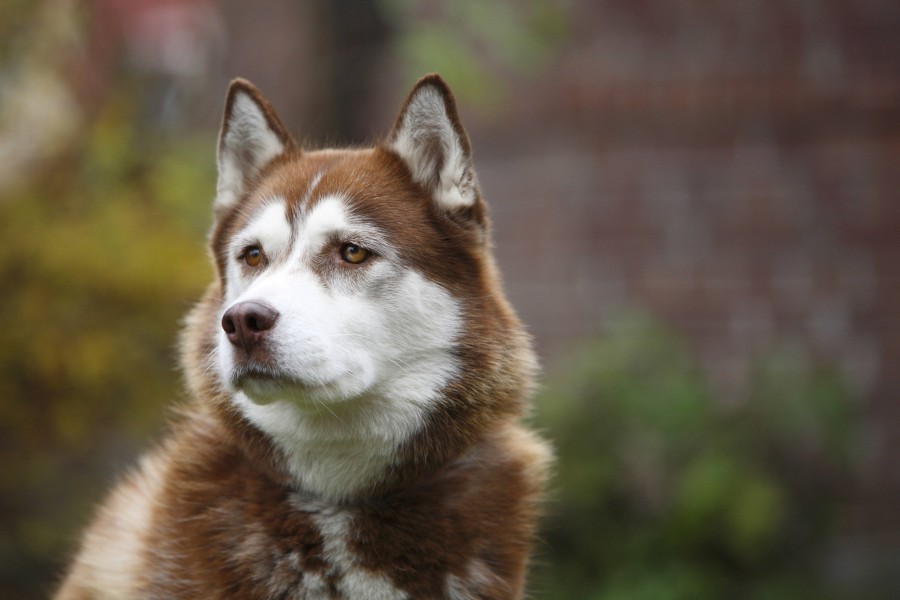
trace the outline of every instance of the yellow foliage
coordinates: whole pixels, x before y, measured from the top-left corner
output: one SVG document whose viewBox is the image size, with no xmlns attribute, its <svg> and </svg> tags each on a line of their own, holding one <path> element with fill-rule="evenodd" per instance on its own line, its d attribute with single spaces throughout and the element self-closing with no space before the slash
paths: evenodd
<svg viewBox="0 0 900 600">
<path fill-rule="evenodd" d="M 135 143 L 139 137 L 122 103 L 105 113 L 73 158 L 59 160 L 11 196 L 0 200 L 0 312 L 4 320 L 0 332 L 0 454 L 0 526 L 9 536 L 0 545 L 0 579 L 45 578 L 64 557 L 74 535 L 113 478 L 124 470 L 163 422 L 166 407 L 181 394 L 175 347 L 180 319 L 208 282 L 211 274 L 204 239 L 214 189 L 215 137 L 212 132 L 201 138 Z"/>
</svg>

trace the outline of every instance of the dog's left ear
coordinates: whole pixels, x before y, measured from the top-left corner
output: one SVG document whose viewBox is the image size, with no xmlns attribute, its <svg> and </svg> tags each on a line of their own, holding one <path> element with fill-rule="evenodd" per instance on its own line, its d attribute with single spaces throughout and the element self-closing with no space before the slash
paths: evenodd
<svg viewBox="0 0 900 600">
<path fill-rule="evenodd" d="M 471 157 L 470 143 L 459 119 L 454 99 L 448 86 L 438 74 L 431 74 L 420 79 L 411 92 L 388 139 L 388 147 L 399 155 L 407 165 L 414 180 L 430 192 L 437 205 L 448 214 L 465 217 L 482 213 L 474 208 L 480 203 L 480 196 Z"/>
<path fill-rule="evenodd" d="M 277 157 L 296 148 L 295 143 L 273 108 L 253 84 L 243 79 L 234 79 L 228 88 L 222 124 L 219 136 L 217 160 L 218 170 L 217 195 L 214 206 L 216 214 L 220 214 L 238 202 L 265 165 Z"/>
</svg>

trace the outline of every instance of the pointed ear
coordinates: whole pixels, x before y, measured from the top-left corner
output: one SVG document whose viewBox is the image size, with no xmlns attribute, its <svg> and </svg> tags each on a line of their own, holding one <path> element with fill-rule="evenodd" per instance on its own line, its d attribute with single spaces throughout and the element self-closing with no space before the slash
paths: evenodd
<svg viewBox="0 0 900 600">
<path fill-rule="evenodd" d="M 439 75 L 431 74 L 420 79 L 411 92 L 388 139 L 388 147 L 399 155 L 408 167 L 414 180 L 430 192 L 436 204 L 447 212 L 460 214 L 468 212 L 479 200 L 478 187 L 471 159 L 471 152 L 468 137 L 460 122 L 454 99 L 447 85 Z"/>
<path fill-rule="evenodd" d="M 276 157 L 295 148 L 295 143 L 270 104 L 250 82 L 242 79 L 234 79 L 228 89 L 222 125 L 219 134 L 217 161 L 218 171 L 217 194 L 214 207 L 216 213 L 220 214 L 239 200 L 249 184 L 266 164 Z"/>
</svg>

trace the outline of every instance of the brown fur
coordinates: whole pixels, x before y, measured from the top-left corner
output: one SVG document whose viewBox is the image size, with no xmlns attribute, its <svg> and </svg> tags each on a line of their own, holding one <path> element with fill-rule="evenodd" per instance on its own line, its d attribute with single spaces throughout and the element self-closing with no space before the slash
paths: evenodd
<svg viewBox="0 0 900 600">
<path fill-rule="evenodd" d="M 165 440 L 115 491 L 89 530 L 57 598 L 367 598 L 521 598 L 549 456 L 546 444 L 517 424 L 533 382 L 534 360 L 526 334 L 503 295 L 487 243 L 488 217 L 480 196 L 473 207 L 449 215 L 432 202 L 428 190 L 413 180 L 403 161 L 387 145 L 365 150 L 300 152 L 265 99 L 249 83 L 236 81 L 226 105 L 223 133 L 227 127 L 236 87 L 253 96 L 287 150 L 268 164 L 235 208 L 219 211 L 210 238 L 211 254 L 219 275 L 188 319 L 181 357 L 193 402 Z M 226 261 L 226 239 L 241 226 L 253 203 L 275 194 L 288 200 L 288 213 L 298 210 L 311 177 L 324 171 L 319 187 L 348 196 L 354 211 L 389 234 L 403 261 L 446 289 L 461 302 L 466 319 L 457 351 L 462 375 L 447 385 L 425 425 L 399 449 L 393 466 L 370 491 L 341 502 L 329 502 L 293 486 L 276 446 L 240 414 L 207 364 L 216 343 Z M 433 75 L 418 84 L 438 87 L 448 105 L 448 114 L 468 153 L 470 149 L 449 90 Z M 119 563 L 119 574 L 108 573 Z"/>
</svg>

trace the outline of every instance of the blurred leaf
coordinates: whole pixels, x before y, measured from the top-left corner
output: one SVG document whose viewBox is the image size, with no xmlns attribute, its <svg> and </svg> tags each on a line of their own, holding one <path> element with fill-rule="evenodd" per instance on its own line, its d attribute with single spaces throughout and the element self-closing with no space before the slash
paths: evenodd
<svg viewBox="0 0 900 600">
<path fill-rule="evenodd" d="M 808 365 L 808 360 L 802 350 L 795 345 L 786 345 L 761 361 L 756 370 L 752 392 L 752 401 L 762 420 L 773 425 L 771 432 L 773 441 L 782 445 L 800 445 L 806 453 L 815 454 L 827 460 L 847 461 L 851 458 L 848 454 L 855 428 L 854 409 L 846 400 L 849 392 L 834 371 Z"/>
<path fill-rule="evenodd" d="M 475 104 L 482 106 L 496 99 L 505 91 L 483 66 L 471 48 L 461 43 L 454 33 L 440 24 L 423 26 L 409 33 L 398 42 L 399 53 L 413 57 L 411 71 L 419 75 L 430 72 L 439 72 L 447 81 L 451 82 L 456 94 Z"/>
<path fill-rule="evenodd" d="M 751 474 L 744 477 L 735 487 L 734 496 L 730 503 L 726 524 L 731 548 L 740 560 L 748 564 L 753 564 L 771 552 L 783 525 L 783 518 L 786 512 L 784 492 L 778 484 L 765 476 Z"/>
<path fill-rule="evenodd" d="M 608 583 L 604 585 L 603 590 L 597 597 L 603 600 L 697 600 L 721 598 L 721 589 L 717 581 L 691 565 L 674 562 L 666 564 L 646 564 L 638 573 L 628 570 L 618 573 L 613 573 Z"/>
<path fill-rule="evenodd" d="M 482 2 L 478 0 L 465 0 L 437 5 L 416 0 L 381 0 L 382 7 L 397 26 L 397 40 L 394 50 L 404 64 L 410 81 L 425 73 L 438 71 L 452 84 L 456 94 L 468 104 L 490 109 L 502 108 L 507 90 L 506 83 L 513 74 L 531 74 L 545 67 L 566 38 L 569 10 L 568 3 L 560 0 L 528 0 L 524 2 Z"/>
</svg>

